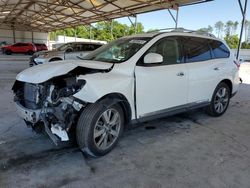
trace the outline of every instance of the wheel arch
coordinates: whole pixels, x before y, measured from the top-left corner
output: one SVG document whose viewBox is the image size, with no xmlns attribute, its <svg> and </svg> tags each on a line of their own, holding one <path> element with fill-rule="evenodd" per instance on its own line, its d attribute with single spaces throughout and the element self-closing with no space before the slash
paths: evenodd
<svg viewBox="0 0 250 188">
<path fill-rule="evenodd" d="M 111 93 L 107 94 L 103 96 L 95 102 L 98 102 L 102 100 L 107 99 L 107 98 L 110 99 L 114 100 L 114 103 L 118 103 L 122 108 L 123 112 L 124 112 L 125 128 L 129 128 L 128 127 L 132 118 L 132 112 L 130 104 L 127 99 L 123 94 L 119 93 Z"/>
<path fill-rule="evenodd" d="M 58 57 L 54 57 L 50 59 L 49 62 L 55 61 L 59 61 L 64 60 L 62 58 Z"/>
<path fill-rule="evenodd" d="M 230 97 L 232 95 L 233 87 L 232 81 L 229 79 L 225 79 L 223 80 L 218 84 L 223 83 L 227 84 L 230 90 Z"/>
</svg>

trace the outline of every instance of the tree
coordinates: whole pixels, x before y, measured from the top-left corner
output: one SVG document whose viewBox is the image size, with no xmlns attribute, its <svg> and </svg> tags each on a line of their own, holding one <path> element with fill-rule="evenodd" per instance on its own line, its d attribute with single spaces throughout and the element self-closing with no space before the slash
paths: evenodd
<svg viewBox="0 0 250 188">
<path fill-rule="evenodd" d="M 244 25 L 245 35 L 245 41 L 249 41 L 248 40 L 250 36 L 250 21 L 246 20 L 245 21 Z"/>
<path fill-rule="evenodd" d="M 197 32 L 202 34 L 205 33 L 212 33 L 213 31 L 213 27 L 209 25 L 207 28 L 201 28 L 197 30 Z"/>
<path fill-rule="evenodd" d="M 78 26 L 74 28 L 68 28 L 64 30 L 60 30 L 52 32 L 49 33 L 50 39 L 51 40 L 55 40 L 58 35 L 75 36 L 82 38 L 96 39 L 99 40 L 111 41 L 118 38 L 128 35 L 134 34 L 135 30 L 134 26 L 129 26 L 125 24 L 122 24 L 116 21 L 110 21 L 112 22 L 104 21 L 103 22 L 99 22 L 95 24 L 86 26 Z M 140 33 L 144 32 L 144 28 L 142 24 L 139 22 L 137 24 L 137 29 L 136 33 Z"/>
<path fill-rule="evenodd" d="M 221 38 L 223 33 L 224 23 L 220 21 L 219 21 L 215 23 L 215 27 L 218 38 Z"/>
<path fill-rule="evenodd" d="M 226 35 L 224 39 L 228 45 L 231 49 L 236 49 L 238 47 L 239 41 L 238 35 Z"/>
<path fill-rule="evenodd" d="M 232 34 L 233 29 L 234 25 L 234 22 L 230 20 L 227 22 L 226 23 L 225 28 L 226 36 L 231 36 Z"/>
<path fill-rule="evenodd" d="M 239 23 L 238 21 L 235 21 L 233 25 L 233 34 L 235 35 L 236 34 Z"/>
</svg>

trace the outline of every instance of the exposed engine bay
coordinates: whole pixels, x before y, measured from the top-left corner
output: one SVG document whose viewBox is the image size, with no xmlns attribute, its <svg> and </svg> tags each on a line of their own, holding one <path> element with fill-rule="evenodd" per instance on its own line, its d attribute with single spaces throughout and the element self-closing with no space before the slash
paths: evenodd
<svg viewBox="0 0 250 188">
<path fill-rule="evenodd" d="M 58 136 L 61 141 L 65 141 L 69 140 L 68 132 L 72 126 L 77 120 L 79 112 L 88 104 L 73 97 L 73 95 L 82 89 L 86 83 L 85 80 L 79 80 L 76 78 L 80 75 L 101 72 L 100 70 L 84 68 L 85 67 L 78 67 L 65 75 L 61 76 L 55 77 L 43 83 L 36 84 L 17 81 L 14 84 L 12 89 L 13 89 L 15 95 L 14 100 L 16 104 L 18 114 L 24 119 L 27 125 L 33 127 L 40 126 L 44 126 L 45 130 L 52 140 L 57 144 Z"/>
</svg>

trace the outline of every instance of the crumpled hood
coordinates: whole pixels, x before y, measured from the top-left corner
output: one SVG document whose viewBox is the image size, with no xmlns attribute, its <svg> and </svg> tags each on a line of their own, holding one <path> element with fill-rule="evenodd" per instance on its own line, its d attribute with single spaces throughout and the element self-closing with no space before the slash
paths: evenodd
<svg viewBox="0 0 250 188">
<path fill-rule="evenodd" d="M 112 64 L 110 63 L 106 63 L 97 61 L 81 60 L 70 60 L 66 61 L 59 61 L 51 63 L 39 65 L 26 69 L 18 74 L 15 78 L 19 81 L 37 84 L 37 83 L 41 83 L 46 81 L 54 77 L 64 75 L 66 74 L 77 67 L 83 67 L 101 70 L 106 70 L 110 68 L 111 68 Z"/>
</svg>

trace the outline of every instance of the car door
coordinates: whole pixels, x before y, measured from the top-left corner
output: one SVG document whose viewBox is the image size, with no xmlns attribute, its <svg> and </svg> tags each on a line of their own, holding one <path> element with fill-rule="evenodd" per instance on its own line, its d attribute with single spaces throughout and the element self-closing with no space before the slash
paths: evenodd
<svg viewBox="0 0 250 188">
<path fill-rule="evenodd" d="M 22 46 L 22 44 L 21 43 L 17 43 L 13 45 L 12 44 L 11 51 L 15 53 L 21 52 L 20 51 L 20 46 Z"/>
<path fill-rule="evenodd" d="M 166 37 L 156 42 L 142 57 L 139 61 L 135 69 L 135 74 L 136 82 L 135 86 L 137 119 L 146 116 L 154 115 L 158 113 L 163 113 L 172 110 L 180 108 L 187 103 L 187 87 L 188 75 L 186 69 L 186 64 L 183 63 L 182 53 L 181 52 L 177 37 Z M 163 57 L 163 62 L 158 64 L 144 64 L 143 61 L 144 56 L 151 52 L 161 54 Z"/>
<path fill-rule="evenodd" d="M 216 86 L 218 83 L 219 76 L 217 71 L 218 61 L 213 60 L 211 50 L 209 44 L 210 40 L 208 39 L 196 37 L 183 37 L 182 43 L 184 44 L 183 47 L 189 76 L 188 93 L 188 103 L 193 104 L 198 104 L 205 103 L 209 102 Z"/>
</svg>

